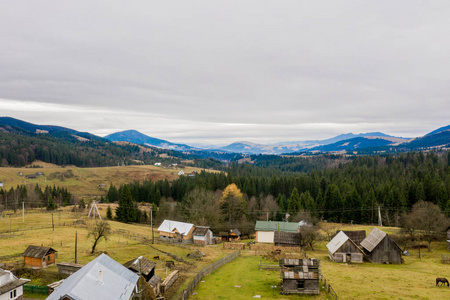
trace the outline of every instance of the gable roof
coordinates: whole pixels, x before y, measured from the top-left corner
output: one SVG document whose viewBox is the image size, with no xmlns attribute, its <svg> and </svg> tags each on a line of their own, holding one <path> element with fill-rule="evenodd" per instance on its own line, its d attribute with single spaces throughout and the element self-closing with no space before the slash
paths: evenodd
<svg viewBox="0 0 450 300">
<path fill-rule="evenodd" d="M 142 274 L 146 276 L 155 268 L 156 264 L 152 261 L 144 257 L 143 256 L 140 260 L 140 270 Z M 123 264 L 123 266 L 130 270 L 134 272 L 139 272 L 139 263 L 136 258 L 135 258 Z"/>
<path fill-rule="evenodd" d="M 15 288 L 19 287 L 31 281 L 29 279 L 25 279 L 19 278 L 12 274 L 12 272 L 6 270 L 0 269 L 0 277 L 2 277 L 2 281 L 1 279 L 0 282 L 4 282 L 0 287 L 0 295 L 7 293 L 12 290 L 17 289 Z"/>
<path fill-rule="evenodd" d="M 230 235 L 231 233 L 236 235 L 239 236 L 241 235 L 241 232 L 237 229 L 234 229 L 230 230 Z"/>
<path fill-rule="evenodd" d="M 386 234 L 386 233 L 382 231 L 375 227 L 374 228 L 366 238 L 361 242 L 361 246 L 363 247 L 370 252 L 385 238 Z"/>
<path fill-rule="evenodd" d="M 187 223 L 169 220 L 164 220 L 157 230 L 158 231 L 170 232 L 173 233 L 176 229 L 180 234 L 184 235 L 187 235 L 193 227 L 194 225 L 190 223 Z"/>
<path fill-rule="evenodd" d="M 366 232 L 365 230 L 349 231 L 343 230 L 343 231 L 356 245 L 360 245 L 360 244 L 366 237 Z"/>
<path fill-rule="evenodd" d="M 329 251 L 333 254 L 338 250 L 348 241 L 349 241 L 358 249 L 362 252 L 352 240 L 342 231 L 341 231 L 326 245 Z"/>
<path fill-rule="evenodd" d="M 79 270 L 67 278 L 47 299 L 50 300 L 58 300 L 64 297 L 76 300 L 89 299 L 105 300 L 112 299 L 129 300 L 137 283 L 139 276 L 126 268 L 105 254 L 102 254 L 96 258 Z M 99 280 L 99 273 L 102 272 L 102 280 Z"/>
<path fill-rule="evenodd" d="M 155 275 L 147 282 L 154 288 L 158 285 L 158 283 L 162 282 L 161 281 L 161 278 L 159 276 Z"/>
<path fill-rule="evenodd" d="M 42 258 L 45 256 L 50 252 L 51 253 L 57 252 L 56 250 L 50 247 L 47 247 L 30 245 L 28 247 L 22 255 L 22 256 L 29 257 L 38 258 Z"/>
<path fill-rule="evenodd" d="M 256 221 L 255 230 L 258 231 L 275 231 L 294 232 L 298 232 L 298 230 L 299 224 L 294 222 L 288 222 L 268 221 Z"/>
<path fill-rule="evenodd" d="M 196 226 L 194 230 L 193 235 L 202 236 L 206 235 L 209 229 L 210 231 L 210 228 L 209 227 L 201 226 Z"/>
</svg>

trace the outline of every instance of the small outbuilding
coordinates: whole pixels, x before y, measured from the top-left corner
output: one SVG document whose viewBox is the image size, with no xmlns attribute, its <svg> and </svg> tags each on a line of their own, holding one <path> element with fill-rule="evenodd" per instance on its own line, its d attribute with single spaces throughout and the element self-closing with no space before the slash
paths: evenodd
<svg viewBox="0 0 450 300">
<path fill-rule="evenodd" d="M 123 266 L 135 273 L 139 275 L 140 272 L 147 282 L 155 275 L 155 269 L 156 263 L 144 257 L 142 257 L 139 262 L 137 258 L 133 259 L 123 264 Z"/>
<path fill-rule="evenodd" d="M 161 284 L 161 277 L 157 276 L 159 275 L 154 275 L 148 282 L 153 289 L 154 292 L 156 296 L 159 296 L 160 292 Z"/>
<path fill-rule="evenodd" d="M 30 245 L 25 251 L 22 255 L 24 258 L 24 262 L 26 266 L 30 266 L 36 268 L 44 268 L 50 265 L 55 264 L 56 260 L 57 251 L 51 247 L 47 247 Z"/>
<path fill-rule="evenodd" d="M 76 263 L 73 263 L 63 262 L 61 263 L 57 263 L 58 271 L 59 274 L 65 274 L 70 275 L 76 272 L 84 266 L 84 265 Z"/>
<path fill-rule="evenodd" d="M 343 231 L 340 231 L 327 245 L 329 256 L 331 260 L 342 263 L 346 262 L 361 263 L 363 262 L 364 254 L 363 250 L 358 247 Z"/>
<path fill-rule="evenodd" d="M 193 238 L 194 244 L 205 245 L 209 245 L 213 244 L 213 234 L 212 230 L 208 227 L 202 226 L 195 226 L 195 228 L 193 232 Z"/>
<path fill-rule="evenodd" d="M 284 259 L 280 260 L 280 265 L 282 269 L 281 274 L 283 282 L 283 292 L 286 294 L 320 294 L 319 285 L 319 260 L 310 258 L 312 259 Z"/>
<path fill-rule="evenodd" d="M 274 238 L 276 231 L 281 232 L 299 233 L 299 224 L 294 222 L 289 222 L 267 221 L 256 221 L 255 229 L 256 233 L 256 242 L 261 243 L 274 243 L 275 239 Z"/>
<path fill-rule="evenodd" d="M 377 263 L 399 264 L 403 263 L 402 256 L 402 251 L 395 241 L 390 238 L 389 235 L 375 227 L 371 232 L 361 243 L 367 259 L 372 262 Z"/>
</svg>

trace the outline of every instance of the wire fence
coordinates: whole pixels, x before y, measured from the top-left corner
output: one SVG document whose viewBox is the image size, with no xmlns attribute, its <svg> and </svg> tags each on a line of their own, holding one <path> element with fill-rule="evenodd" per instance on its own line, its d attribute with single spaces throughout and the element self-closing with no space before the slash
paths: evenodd
<svg viewBox="0 0 450 300">
<path fill-rule="evenodd" d="M 324 288 L 327 293 L 335 300 L 338 300 L 339 298 L 337 294 L 334 290 L 330 284 L 328 284 L 326 278 L 322 275 L 324 274 L 320 274 L 319 277 L 320 282 Z"/>
<path fill-rule="evenodd" d="M 196 276 L 188 286 L 186 290 L 184 290 L 181 299 L 184 300 L 188 299 L 188 298 L 192 293 L 198 284 L 206 275 L 211 273 L 220 267 L 229 262 L 240 256 L 240 251 L 236 251 L 209 265 L 202 269 Z"/>
</svg>

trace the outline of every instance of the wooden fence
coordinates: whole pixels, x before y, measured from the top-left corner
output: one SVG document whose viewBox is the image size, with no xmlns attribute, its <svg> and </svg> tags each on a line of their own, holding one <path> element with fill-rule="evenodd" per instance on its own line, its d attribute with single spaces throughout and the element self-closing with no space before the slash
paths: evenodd
<svg viewBox="0 0 450 300">
<path fill-rule="evenodd" d="M 208 274 L 209 274 L 225 264 L 233 260 L 239 256 L 240 256 L 240 251 L 236 251 L 209 265 L 202 269 L 196 276 L 189 285 L 186 290 L 184 290 L 181 296 L 181 300 L 186 300 L 191 295 L 195 288 L 202 279 Z"/>
<path fill-rule="evenodd" d="M 334 300 L 338 300 L 339 298 L 335 291 L 334 290 L 331 286 L 332 285 L 328 284 L 326 278 L 321 274 L 319 274 L 320 285 L 321 284 L 322 284 L 325 290 Z"/>
<path fill-rule="evenodd" d="M 258 268 L 263 270 L 280 271 L 280 266 L 279 264 L 277 265 L 262 264 L 261 260 L 259 263 L 259 267 Z"/>
</svg>

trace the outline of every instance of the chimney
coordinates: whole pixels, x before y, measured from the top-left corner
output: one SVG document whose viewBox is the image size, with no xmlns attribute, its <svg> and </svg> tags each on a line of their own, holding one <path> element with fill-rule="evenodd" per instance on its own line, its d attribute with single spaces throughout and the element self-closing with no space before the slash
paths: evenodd
<svg viewBox="0 0 450 300">
<path fill-rule="evenodd" d="M 98 278 L 97 278 L 99 283 L 103 284 L 103 273 L 100 269 L 98 272 Z"/>
</svg>

